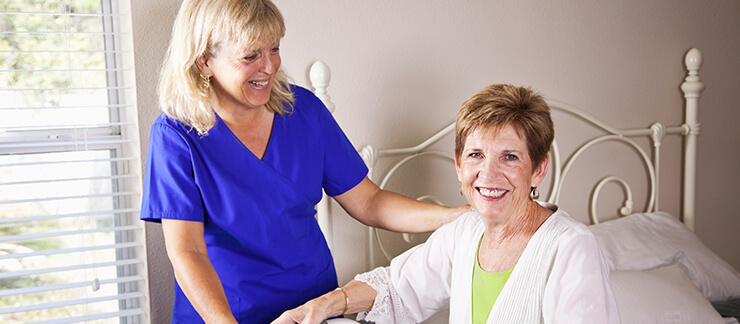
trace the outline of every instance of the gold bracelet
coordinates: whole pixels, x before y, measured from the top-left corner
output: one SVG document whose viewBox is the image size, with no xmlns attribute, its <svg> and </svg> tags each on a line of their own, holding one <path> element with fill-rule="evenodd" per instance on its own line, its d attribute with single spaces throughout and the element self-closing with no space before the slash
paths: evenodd
<svg viewBox="0 0 740 324">
<path fill-rule="evenodd" d="M 345 300 L 345 306 L 344 310 L 341 315 L 343 315 L 347 313 L 349 305 L 349 299 L 348 294 L 342 289 L 344 288 L 339 287 L 334 290 L 339 290 L 344 294 Z"/>
</svg>

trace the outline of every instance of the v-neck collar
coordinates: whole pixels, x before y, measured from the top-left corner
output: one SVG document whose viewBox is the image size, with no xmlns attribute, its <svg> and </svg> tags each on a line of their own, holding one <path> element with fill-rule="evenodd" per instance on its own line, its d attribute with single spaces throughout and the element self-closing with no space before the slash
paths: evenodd
<svg viewBox="0 0 740 324">
<path fill-rule="evenodd" d="M 265 150 L 261 158 L 252 152 L 233 132 L 228 126 L 221 118 L 218 113 L 214 112 L 216 116 L 216 124 L 221 123 L 225 130 L 236 143 L 242 148 L 248 152 L 251 156 L 260 161 L 264 163 L 268 157 L 269 152 L 270 152 L 273 145 L 276 129 L 276 120 L 278 116 L 276 113 L 272 112 L 272 123 L 268 140 Z"/>
</svg>

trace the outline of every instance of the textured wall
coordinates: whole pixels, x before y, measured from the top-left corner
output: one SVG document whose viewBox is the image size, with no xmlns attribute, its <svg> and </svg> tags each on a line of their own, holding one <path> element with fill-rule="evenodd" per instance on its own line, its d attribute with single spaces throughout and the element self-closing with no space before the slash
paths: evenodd
<svg viewBox="0 0 740 324">
<path fill-rule="evenodd" d="M 150 126 L 159 114 L 156 93 L 156 85 L 161 64 L 169 42 L 171 29 L 180 1 L 152 1 L 132 0 L 132 17 L 134 37 L 134 49 L 137 84 L 137 95 L 142 153 L 142 166 L 144 166 L 147 149 Z M 174 291 L 174 274 L 166 254 L 163 236 L 160 225 L 147 223 L 145 229 L 147 240 L 148 268 L 150 291 L 151 323 L 170 323 Z"/>
<path fill-rule="evenodd" d="M 300 85 L 308 85 L 307 67 L 317 59 L 327 62 L 333 71 L 329 93 L 337 107 L 335 116 L 357 148 L 370 143 L 384 147 L 414 145 L 452 120 L 461 102 L 487 84 L 504 82 L 531 86 L 546 96 L 583 108 L 621 127 L 647 126 L 659 120 L 672 125 L 682 122 L 680 83 L 684 76 L 683 55 L 692 46 L 703 50 L 705 61 L 701 74 L 707 88 L 701 99 L 697 212 L 696 232 L 709 247 L 734 266 L 740 269 L 740 235 L 735 234 L 740 224 L 733 201 L 740 174 L 737 170 L 740 112 L 737 108 L 740 97 L 740 64 L 737 60 L 740 55 L 740 1 L 729 0 L 699 2 L 684 0 L 594 2 L 572 0 L 542 1 L 452 1 L 448 0 L 380 1 L 275 0 L 286 18 L 287 32 L 281 47 L 284 68 Z M 167 45 L 172 22 L 180 1 L 172 0 L 154 1 L 132 0 L 142 144 L 146 146 L 149 126 L 157 115 L 155 88 L 158 68 Z M 335 257 L 342 284 L 367 267 L 366 229 L 342 213 L 335 218 Z M 172 277 L 158 225 L 147 225 L 154 323 L 167 322 L 170 311 Z M 678 215 L 679 182 L 671 177 L 661 179 L 663 209 Z M 680 163 L 666 161 L 665 170 L 680 171 Z M 675 147 L 667 155 L 678 155 Z"/>
</svg>

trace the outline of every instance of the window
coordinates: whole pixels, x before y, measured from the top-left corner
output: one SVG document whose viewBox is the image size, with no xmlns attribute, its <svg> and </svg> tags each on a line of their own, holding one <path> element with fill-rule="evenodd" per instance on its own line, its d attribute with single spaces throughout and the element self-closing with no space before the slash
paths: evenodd
<svg viewBox="0 0 740 324">
<path fill-rule="evenodd" d="M 59 323 L 90 321 L 97 323 L 145 323 L 148 308 L 143 226 L 138 219 L 140 200 L 141 176 L 131 43 L 130 4 L 128 0 L 0 0 L 0 323 L 50 322 Z"/>
</svg>

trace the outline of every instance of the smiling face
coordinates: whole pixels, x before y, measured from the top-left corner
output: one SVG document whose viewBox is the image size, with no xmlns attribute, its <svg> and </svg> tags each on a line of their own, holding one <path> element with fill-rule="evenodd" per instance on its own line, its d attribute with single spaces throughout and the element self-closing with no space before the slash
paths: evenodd
<svg viewBox="0 0 740 324">
<path fill-rule="evenodd" d="M 201 56 L 197 62 L 202 74 L 211 77 L 211 85 L 220 109 L 250 109 L 264 107 L 270 98 L 274 78 L 281 64 L 278 42 L 272 43 L 263 42 L 246 48 L 239 48 L 231 42 L 224 42 L 218 48 L 215 54 Z"/>
<path fill-rule="evenodd" d="M 456 161 L 456 168 L 463 192 L 472 206 L 484 219 L 500 225 L 515 218 L 526 210 L 528 204 L 535 203 L 529 197 L 531 187 L 536 187 L 544 178 L 548 163 L 547 159 L 535 168 L 528 153 L 526 139 L 521 137 L 512 126 L 507 125 L 497 131 L 486 128 L 476 128 L 467 138 L 460 156 Z"/>
</svg>

